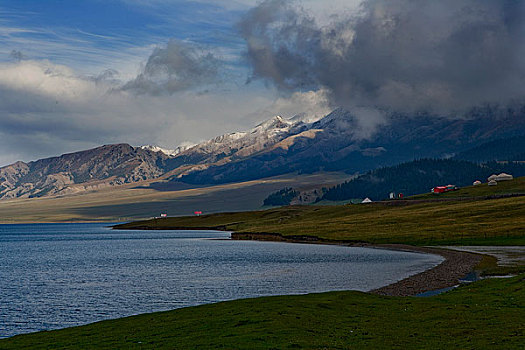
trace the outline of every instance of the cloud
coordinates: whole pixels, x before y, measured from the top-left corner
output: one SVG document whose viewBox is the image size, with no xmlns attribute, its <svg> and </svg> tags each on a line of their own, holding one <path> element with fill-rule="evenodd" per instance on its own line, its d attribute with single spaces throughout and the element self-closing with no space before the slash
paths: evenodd
<svg viewBox="0 0 525 350">
<path fill-rule="evenodd" d="M 262 113 L 255 115 L 251 114 L 255 110 L 262 110 L 272 102 L 272 96 L 258 91 L 211 91 L 205 94 L 189 91 L 180 91 L 173 95 L 137 95 L 131 92 L 120 90 L 121 83 L 118 78 L 118 72 L 109 69 L 96 76 L 83 76 L 66 66 L 54 64 L 48 61 L 24 60 L 15 62 L 0 63 L 0 147 L 2 151 L 0 166 L 18 160 L 26 161 L 94 147 L 104 144 L 124 142 L 134 145 L 155 144 L 169 148 L 173 148 L 186 141 L 195 142 L 235 130 L 242 130 L 252 127 L 254 123 L 271 116 Z"/>
<path fill-rule="evenodd" d="M 26 58 L 24 54 L 21 51 L 17 50 L 12 50 L 9 56 L 12 59 L 18 61 L 22 60 Z"/>
<path fill-rule="evenodd" d="M 77 75 L 70 68 L 45 61 L 35 61 L 27 60 L 14 63 L 0 63 L 0 137 L 2 149 L 7 153 L 11 152 L 24 158 L 47 155 L 70 149 L 80 149 L 98 142 L 106 143 L 119 140 L 124 132 L 137 133 L 138 121 L 132 113 L 127 117 L 126 112 L 131 112 L 126 106 L 125 96 L 108 94 L 111 84 L 101 81 L 97 82 Z M 143 128 L 147 133 L 148 125 Z"/>
<path fill-rule="evenodd" d="M 246 57 L 252 68 L 252 79 L 264 79 L 284 91 L 302 91 L 320 88 L 328 90 L 332 104 L 346 107 L 375 108 L 382 110 L 406 112 L 428 111 L 454 114 L 478 105 L 489 103 L 505 104 L 524 98 L 525 55 L 525 2 L 493 0 L 449 0 L 435 1 L 389 0 L 369 0 L 364 2 L 358 15 L 338 16 L 330 23 L 322 26 L 295 3 L 282 0 L 266 0 L 248 12 L 239 24 L 239 30 L 247 43 Z"/>
<path fill-rule="evenodd" d="M 330 113 L 334 109 L 330 104 L 329 97 L 326 90 L 321 89 L 316 91 L 295 92 L 287 96 L 281 96 L 276 98 L 272 103 L 260 110 L 255 110 L 251 113 L 254 123 L 258 122 L 263 118 L 268 118 L 268 116 L 272 116 L 279 115 L 285 118 L 299 120 L 306 122 L 313 122 L 318 120 Z"/>
<path fill-rule="evenodd" d="M 149 58 L 143 69 L 137 77 L 124 85 L 122 89 L 132 91 L 139 94 L 164 94 L 162 93 L 172 94 L 176 92 L 186 90 L 211 84 L 218 81 L 220 61 L 212 54 L 202 52 L 193 46 L 178 40 L 171 39 L 165 48 L 156 48 Z"/>
</svg>

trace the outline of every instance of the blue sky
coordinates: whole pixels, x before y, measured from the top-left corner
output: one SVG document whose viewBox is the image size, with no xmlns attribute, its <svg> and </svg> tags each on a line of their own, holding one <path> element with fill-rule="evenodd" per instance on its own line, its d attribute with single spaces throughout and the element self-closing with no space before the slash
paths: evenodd
<svg viewBox="0 0 525 350">
<path fill-rule="evenodd" d="M 243 44 L 242 40 L 236 33 L 233 25 L 250 6 L 240 3 L 224 8 L 220 3 L 191 1 L 118 1 L 82 0 L 78 1 L 40 0 L 5 0 L 0 5 L 0 57 L 6 61 L 13 50 L 19 51 L 26 57 L 32 59 L 47 59 L 59 64 L 64 64 L 84 73 L 94 74 L 98 71 L 108 68 L 123 70 L 123 74 L 133 74 L 132 70 L 141 62 L 145 60 L 154 46 L 164 44 L 171 38 L 194 42 L 210 49 L 219 49 L 228 54 L 239 54 Z"/>
</svg>

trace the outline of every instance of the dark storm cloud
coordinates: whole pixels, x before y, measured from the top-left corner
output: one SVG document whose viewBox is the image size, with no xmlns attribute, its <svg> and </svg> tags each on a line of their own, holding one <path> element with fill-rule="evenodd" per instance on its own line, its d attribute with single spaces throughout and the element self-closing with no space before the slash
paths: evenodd
<svg viewBox="0 0 525 350">
<path fill-rule="evenodd" d="M 154 50 L 140 74 L 134 79 L 123 86 L 122 90 L 129 90 L 139 94 L 151 94 L 155 95 L 164 94 L 172 94 L 180 91 L 187 90 L 206 85 L 216 82 L 218 78 L 220 61 L 210 53 L 202 53 L 196 48 L 186 43 L 176 40 L 170 40 L 165 48 L 157 48 Z"/>
<path fill-rule="evenodd" d="M 469 107 L 486 103 L 508 103 L 525 97 L 525 39 L 525 1 L 479 0 L 369 0 L 364 2 L 359 16 L 351 18 L 338 18 L 329 25 L 322 27 L 292 2 L 280 0 L 267 0 L 248 12 L 239 25 L 240 32 L 248 44 L 247 57 L 253 68 L 253 78 L 267 79 L 283 90 L 294 91 L 314 87 L 327 89 L 334 105 L 350 107 L 360 106 L 399 111 L 428 110 L 443 113 L 459 112 Z"/>
</svg>

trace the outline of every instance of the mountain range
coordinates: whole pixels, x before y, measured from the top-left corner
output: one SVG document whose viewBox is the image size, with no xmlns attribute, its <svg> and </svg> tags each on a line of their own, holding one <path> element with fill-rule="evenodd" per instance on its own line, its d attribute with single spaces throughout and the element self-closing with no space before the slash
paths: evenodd
<svg viewBox="0 0 525 350">
<path fill-rule="evenodd" d="M 88 150 L 30 162 L 19 162 L 0 168 L 0 199 L 25 198 L 68 195 L 92 190 L 155 179 L 164 183 L 182 183 L 194 185 L 206 185 L 246 181 L 290 173 L 310 173 L 326 171 L 343 171 L 353 174 L 416 159 L 432 157 L 437 158 L 449 157 L 466 152 L 484 143 L 507 138 L 525 136 L 525 105 L 514 108 L 483 107 L 472 111 L 462 118 L 450 118 L 422 113 L 416 116 L 394 115 L 372 127 L 365 127 L 362 122 L 351 113 L 343 109 L 337 109 L 317 121 L 307 123 L 299 118 L 286 119 L 276 116 L 247 131 L 228 133 L 192 146 L 181 146 L 172 151 L 155 146 L 134 147 L 127 144 L 107 145 Z"/>
</svg>

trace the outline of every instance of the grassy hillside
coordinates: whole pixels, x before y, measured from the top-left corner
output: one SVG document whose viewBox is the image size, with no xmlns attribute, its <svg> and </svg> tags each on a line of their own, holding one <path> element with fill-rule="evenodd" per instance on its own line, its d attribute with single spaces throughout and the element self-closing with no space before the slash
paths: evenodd
<svg viewBox="0 0 525 350">
<path fill-rule="evenodd" d="M 498 182 L 498 185 L 494 186 L 490 186 L 486 183 L 476 186 L 468 186 L 456 191 L 438 194 L 428 193 L 413 196 L 408 199 L 436 199 L 459 198 L 487 197 L 492 196 L 498 196 L 514 194 L 525 194 L 525 177 L 515 178 L 513 181 L 506 181 Z"/>
<path fill-rule="evenodd" d="M 443 245 L 447 244 L 462 245 L 476 244 L 495 245 L 525 245 L 525 196 L 508 198 L 435 201 L 417 201 L 413 200 L 366 204 L 337 206 L 294 206 L 262 211 L 217 214 L 198 217 L 185 217 L 151 220 L 120 225 L 119 228 L 146 228 L 157 229 L 180 228 L 200 228 L 219 229 L 250 233 L 276 233 L 286 236 L 308 235 L 328 240 L 338 240 L 374 243 L 401 243 L 417 245 Z M 505 187 L 514 191 L 523 191 L 525 182 L 523 178 L 505 183 Z M 490 187 L 472 189 L 473 193 L 486 195 L 500 193 L 502 186 L 497 189 Z M 460 191 L 449 195 L 460 195 Z"/>
<path fill-rule="evenodd" d="M 427 192 L 435 186 L 451 184 L 462 187 L 471 185 L 476 180 L 485 181 L 490 175 L 504 172 L 512 174 L 516 177 L 525 176 L 525 163 L 515 162 L 492 162 L 484 164 L 479 164 L 466 161 L 450 159 L 421 159 L 389 167 L 373 170 L 356 178 L 330 188 L 322 196 L 321 200 L 337 201 L 368 197 L 374 200 L 381 200 L 389 198 L 389 192 L 402 193 L 406 196 Z"/>
<path fill-rule="evenodd" d="M 522 347 L 525 334 L 525 291 L 523 287 L 525 279 L 523 275 L 510 279 L 498 279 L 486 280 L 461 287 L 451 292 L 431 298 L 418 298 L 384 297 L 356 292 L 337 292 L 296 296 L 284 296 L 239 300 L 101 322 L 85 326 L 18 336 L 0 341 L 0 349 L 187 349 L 210 348 L 245 349 L 356 349 L 446 349 L 450 348 L 463 349 L 517 349 Z"/>
</svg>

